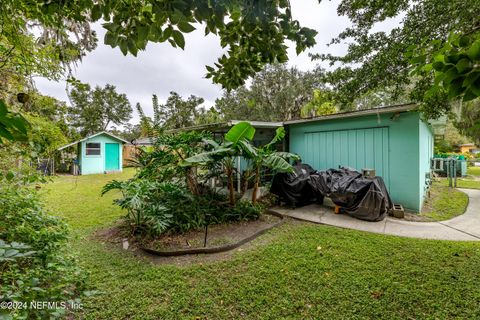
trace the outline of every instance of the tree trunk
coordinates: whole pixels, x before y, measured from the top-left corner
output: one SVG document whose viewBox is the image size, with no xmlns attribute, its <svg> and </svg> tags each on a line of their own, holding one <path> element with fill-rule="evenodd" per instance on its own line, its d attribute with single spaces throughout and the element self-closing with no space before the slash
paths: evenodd
<svg viewBox="0 0 480 320">
<path fill-rule="evenodd" d="M 234 185 L 233 180 L 233 172 L 232 168 L 226 168 L 226 173 L 228 180 L 229 198 L 229 202 L 231 206 L 234 206 L 235 204 Z"/>
<path fill-rule="evenodd" d="M 252 203 L 255 204 L 256 204 L 257 200 L 257 195 L 259 186 L 260 174 L 260 166 L 257 166 L 255 169 L 255 180 L 253 188 L 252 197 Z"/>
<path fill-rule="evenodd" d="M 243 173 L 243 177 L 242 192 L 242 196 L 248 189 L 248 184 L 249 182 L 250 174 L 249 170 L 245 170 Z"/>
<path fill-rule="evenodd" d="M 103 126 L 103 131 L 106 131 L 110 122 L 110 120 L 107 120 L 106 124 Z"/>
<path fill-rule="evenodd" d="M 196 174 L 193 167 L 189 167 L 186 172 L 186 179 L 187 185 L 190 191 L 193 195 L 197 196 L 199 195 L 198 182 L 197 184 Z"/>
</svg>

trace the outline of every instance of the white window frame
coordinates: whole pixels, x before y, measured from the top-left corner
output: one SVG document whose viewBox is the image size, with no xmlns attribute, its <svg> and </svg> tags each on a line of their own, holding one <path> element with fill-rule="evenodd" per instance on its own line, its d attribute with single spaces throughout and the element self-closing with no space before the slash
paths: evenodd
<svg viewBox="0 0 480 320">
<path fill-rule="evenodd" d="M 89 143 L 85 143 L 85 156 L 94 157 L 100 157 L 101 155 L 101 143 L 99 142 L 87 142 Z M 97 154 L 88 154 L 89 149 L 90 150 L 98 150 L 99 153 Z M 88 145 L 91 144 L 98 144 L 98 148 L 89 148 Z"/>
</svg>

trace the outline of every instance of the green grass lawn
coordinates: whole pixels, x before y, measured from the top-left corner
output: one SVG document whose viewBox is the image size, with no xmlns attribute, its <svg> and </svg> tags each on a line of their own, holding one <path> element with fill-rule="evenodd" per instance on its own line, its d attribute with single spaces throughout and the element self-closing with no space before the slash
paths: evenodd
<svg viewBox="0 0 480 320">
<path fill-rule="evenodd" d="M 420 215 L 436 221 L 447 220 L 464 213 L 468 204 L 468 196 L 464 193 L 456 189 L 447 187 L 437 182 L 430 187 L 430 196 L 425 200 L 424 206 Z"/>
<path fill-rule="evenodd" d="M 473 167 L 468 167 L 467 169 L 467 173 L 468 175 L 472 175 L 475 176 L 480 177 L 480 167 L 475 167 L 471 166 Z"/>
<path fill-rule="evenodd" d="M 103 186 L 109 181 L 114 179 L 123 180 L 130 178 L 134 175 L 135 169 L 131 168 L 126 168 L 122 173 L 75 176 L 64 176 L 54 177 L 52 182 L 44 186 L 41 191 L 44 196 L 44 200 L 48 208 L 55 214 L 64 217 L 71 227 L 78 229 L 101 226 L 111 222 L 124 214 L 118 206 L 112 205 L 112 200 L 118 196 L 118 192 L 112 191 L 101 197 L 100 193 Z"/>
<path fill-rule="evenodd" d="M 457 187 L 459 188 L 476 189 L 480 189 L 480 180 L 476 180 L 469 178 L 457 178 Z M 449 182 L 447 178 L 441 178 L 439 183 L 444 186 L 448 186 Z"/>
<path fill-rule="evenodd" d="M 83 300 L 84 310 L 77 318 L 96 319 L 356 319 L 427 319 L 480 318 L 478 280 L 480 276 L 480 248 L 479 243 L 420 240 L 387 236 L 312 224 L 288 223 L 256 239 L 248 248 L 236 252 L 230 260 L 186 265 L 156 265 L 86 236 L 74 237 L 71 244 L 81 263 L 90 274 L 90 286 L 104 293 Z M 75 184 L 74 178 L 59 177 L 45 189 L 44 196 L 49 209 L 68 219 L 76 233 L 87 235 L 96 226 L 107 226 L 123 213 L 110 204 L 114 195 L 100 199 L 100 189 L 108 179 L 127 177 L 133 172 L 127 172 L 121 175 L 103 175 L 79 177 Z"/>
</svg>

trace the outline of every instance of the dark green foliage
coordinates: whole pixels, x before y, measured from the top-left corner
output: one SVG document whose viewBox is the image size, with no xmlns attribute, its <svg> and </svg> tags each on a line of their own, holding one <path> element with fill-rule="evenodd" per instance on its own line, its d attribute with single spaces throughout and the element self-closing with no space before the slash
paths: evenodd
<svg viewBox="0 0 480 320">
<path fill-rule="evenodd" d="M 71 125 L 79 130 L 82 136 L 84 136 L 106 130 L 110 124 L 120 125 L 128 121 L 131 117 L 132 109 L 129 101 L 126 95 L 117 93 L 115 86 L 108 84 L 103 88 L 97 86 L 92 90 L 90 85 L 81 83 L 77 81 L 73 83 L 73 87 L 70 93 L 70 98 L 72 105 L 68 109 L 68 115 Z"/>
<path fill-rule="evenodd" d="M 330 42 L 333 44 L 349 42 L 348 53 L 343 56 L 324 55 L 320 54 L 313 57 L 329 61 L 332 65 L 339 62 L 339 68 L 327 74 L 327 81 L 334 85 L 336 93 L 336 100 L 348 108 L 359 96 L 387 89 L 392 93 L 391 99 L 395 101 L 403 96 L 421 103 L 422 108 L 428 117 L 436 118 L 440 114 L 450 111 L 448 96 L 455 97 L 464 94 L 457 90 L 461 87 L 470 88 L 470 84 L 455 82 L 453 72 L 463 74 L 471 71 L 473 66 L 464 60 L 460 62 L 463 49 L 474 47 L 475 40 L 458 42 L 458 47 L 452 46 L 448 38 L 450 33 L 473 36 L 473 32 L 478 29 L 480 4 L 477 0 L 435 0 L 415 1 L 411 0 L 387 1 L 343 0 L 337 10 L 340 15 L 347 16 L 354 24 L 346 29 Z M 390 17 L 402 22 L 390 31 L 375 31 L 379 23 L 389 21 Z M 450 67 L 456 65 L 449 76 L 435 79 L 432 69 L 438 68 L 443 70 L 443 61 Z M 412 64 L 417 65 L 422 71 L 412 75 Z M 447 57 L 454 57 L 456 61 L 446 61 Z M 412 52 L 416 52 L 415 56 L 412 60 Z M 471 53 L 477 53 L 473 48 Z"/>
<path fill-rule="evenodd" d="M 233 216 L 235 220 L 254 220 L 258 219 L 261 213 L 264 209 L 264 205 L 261 203 L 255 203 L 255 204 L 250 201 L 238 201 L 235 206 L 236 207 L 232 208 L 233 212 Z"/>
<path fill-rule="evenodd" d="M 463 105 L 459 119 L 454 123 L 461 133 L 470 138 L 474 142 L 478 145 L 480 145 L 480 99 L 476 99 L 476 100 L 465 103 Z"/>
<path fill-rule="evenodd" d="M 107 184 L 102 190 L 102 194 L 116 189 L 121 191 L 122 196 L 114 202 L 127 212 L 126 219 L 130 227 L 132 234 L 142 237 L 153 237 L 166 232 L 183 232 L 204 227 L 206 215 L 209 215 L 211 224 L 235 221 L 257 219 L 262 210 L 262 206 L 240 203 L 235 206 L 231 205 L 226 196 L 218 194 L 208 187 L 199 185 L 197 173 L 194 167 L 180 165 L 185 159 L 209 148 L 210 135 L 196 132 L 180 132 L 176 134 L 162 134 L 157 137 L 153 150 L 148 150 L 139 149 L 139 155 L 135 163 L 140 169 L 134 178 L 123 182 L 113 181 Z"/>
<path fill-rule="evenodd" d="M 312 100 L 314 89 L 326 91 L 321 82 L 321 77 L 323 73 L 323 69 L 317 68 L 313 71 L 301 71 L 294 67 L 289 68 L 284 64 L 274 64 L 268 66 L 253 77 L 251 85 L 247 86 L 242 86 L 230 92 L 224 92 L 223 97 L 216 100 L 216 107 L 226 120 L 248 120 L 271 121 L 285 121 L 301 117 L 301 110 L 305 104 Z"/>
<path fill-rule="evenodd" d="M 412 45 L 405 56 L 410 57 L 410 62 L 414 67 L 413 73 L 423 79 L 419 83 L 426 87 L 419 90 L 423 96 L 416 97 L 418 101 L 423 101 L 428 113 L 427 116 L 431 114 L 433 118 L 439 115 L 429 111 L 429 106 L 435 106 L 439 110 L 438 114 L 444 113 L 449 110 L 450 105 L 445 103 L 449 100 L 461 98 L 464 102 L 472 100 L 480 96 L 480 32 L 477 31 L 471 34 L 451 33 L 447 41 L 443 42 L 439 40 L 427 40 L 425 45 L 421 47 Z"/>
<path fill-rule="evenodd" d="M 161 134 L 156 138 L 153 150 L 139 150 L 139 155 L 136 161 L 137 165 L 142 167 L 138 174 L 138 178 L 143 178 L 161 181 L 170 181 L 175 178 L 184 180 L 187 169 L 179 165 L 183 160 L 204 149 L 204 139 L 210 138 L 210 134 L 204 133 L 192 132 L 180 132 L 176 134 Z"/>
<path fill-rule="evenodd" d="M 107 31 L 104 42 L 113 47 L 119 47 L 123 54 L 131 53 L 135 56 L 139 50 L 144 50 L 148 42 L 169 42 L 172 46 L 184 49 L 185 45 L 184 33 L 192 32 L 200 23 L 206 34 L 212 33 L 219 36 L 221 45 L 227 49 L 227 53 L 218 59 L 214 67 L 207 66 L 207 77 L 229 89 L 235 88 L 243 84 L 245 80 L 262 69 L 265 64 L 278 62 L 282 63 L 288 61 L 286 40 L 292 40 L 296 46 L 297 54 L 314 45 L 316 31 L 299 25 L 298 21 L 292 19 L 289 2 L 285 1 L 205 1 L 201 0 L 189 1 L 176 1 L 168 4 L 155 1 L 134 1 L 128 3 L 104 0 L 93 6 L 91 16 L 94 21 L 102 18 L 106 21 L 103 25 Z"/>
<path fill-rule="evenodd" d="M 27 129 L 28 123 L 25 118 L 18 114 L 12 112 L 8 110 L 6 104 L 0 99 L 0 144 L 2 144 L 4 140 L 25 140 L 27 136 Z"/>
<path fill-rule="evenodd" d="M 177 92 L 171 92 L 165 104 L 159 104 L 156 101 L 156 96 L 154 96 L 154 120 L 153 122 L 157 128 L 172 129 L 177 129 L 191 126 L 195 124 L 195 119 L 199 116 L 200 112 L 198 108 L 204 101 L 204 99 L 193 95 L 184 100 Z"/>
<path fill-rule="evenodd" d="M 103 188 L 102 194 L 114 189 L 122 190 L 122 197 L 114 202 L 127 211 L 127 219 L 133 235 L 148 236 L 156 236 L 165 232 L 182 233 L 187 231 L 204 227 L 206 223 L 205 216 L 210 215 L 209 223 L 214 224 L 227 222 L 257 219 L 262 211 L 262 206 L 249 203 L 239 202 L 233 207 L 229 205 L 227 197 L 206 188 L 200 195 L 194 196 L 186 187 L 167 182 L 156 182 L 145 179 L 133 179 L 124 182 L 112 181 Z"/>
<path fill-rule="evenodd" d="M 45 212 L 34 189 L 23 185 L 16 179 L 8 176 L 0 181 L 0 268 L 1 272 L 0 283 L 0 301 L 12 301 L 28 303 L 32 301 L 55 301 L 62 302 L 73 301 L 78 298 L 84 289 L 85 274 L 76 266 L 76 261 L 66 251 L 65 244 L 68 233 L 67 226 L 57 218 L 52 216 Z M 64 309 L 48 309 L 38 310 L 30 308 L 25 309 L 9 310 L 14 318 L 27 317 L 32 318 L 46 318 L 59 316 L 68 311 Z M 6 310 L 0 310 L 0 315 Z"/>
<path fill-rule="evenodd" d="M 288 61 L 286 40 L 292 41 L 296 47 L 297 54 L 314 45 L 316 31 L 305 27 L 301 27 L 298 21 L 292 19 L 289 2 L 284 0 L 243 1 L 239 0 L 228 1 L 182 0 L 165 2 L 150 0 L 146 1 L 136 0 L 126 2 L 111 0 L 89 1 L 50 1 L 39 3 L 26 0 L 7 0 L 1 2 L 0 10 L 9 16 L 8 24 L 15 30 L 25 26 L 26 21 L 36 22 L 40 27 L 54 32 L 46 33 L 51 36 L 45 38 L 52 41 L 57 40 L 59 47 L 71 49 L 78 57 L 95 46 L 95 35 L 91 30 L 89 22 L 103 20 L 103 27 L 107 30 L 103 42 L 113 47 L 118 47 L 125 56 L 128 52 L 136 56 L 139 50 L 144 50 L 149 42 L 168 42 L 174 47 L 184 48 L 186 44 L 184 34 L 191 32 L 200 26 L 206 34 L 212 33 L 219 36 L 221 46 L 227 49 L 227 53 L 218 59 L 214 66 L 207 66 L 207 77 L 227 88 L 234 88 L 243 84 L 246 79 L 262 69 L 265 64 L 277 62 L 284 62 Z M 78 33 L 78 42 L 70 41 L 66 33 L 72 29 Z M 73 59 L 70 55 L 65 55 L 69 62 Z M 57 33 L 62 36 L 53 37 Z"/>
<path fill-rule="evenodd" d="M 136 108 L 140 118 L 138 126 L 140 136 L 145 137 L 152 137 L 160 135 L 163 131 L 173 129 L 178 129 L 195 125 L 200 124 L 212 123 L 221 121 L 221 115 L 212 107 L 208 110 L 203 107 L 199 107 L 205 102 L 203 98 L 192 95 L 185 99 L 177 93 L 172 91 L 165 104 L 160 104 L 156 95 L 152 96 L 153 117 L 150 117 L 145 114 L 141 105 L 137 103 Z"/>
</svg>

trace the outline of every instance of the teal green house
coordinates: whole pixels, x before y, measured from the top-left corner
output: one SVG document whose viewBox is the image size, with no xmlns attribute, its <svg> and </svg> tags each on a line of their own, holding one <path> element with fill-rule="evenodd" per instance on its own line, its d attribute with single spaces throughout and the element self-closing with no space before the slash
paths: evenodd
<svg viewBox="0 0 480 320">
<path fill-rule="evenodd" d="M 399 105 L 395 106 L 341 113 L 306 119 L 287 121 L 284 124 L 287 129 L 288 147 L 290 152 L 300 155 L 304 163 L 308 163 L 317 170 L 322 170 L 344 166 L 353 168 L 359 171 L 363 169 L 375 169 L 377 176 L 381 176 L 384 180 L 394 203 L 401 204 L 406 209 L 416 212 L 420 212 L 430 183 L 430 162 L 433 155 L 433 148 L 434 138 L 433 131 L 428 122 L 424 121 L 414 105 Z"/>
<path fill-rule="evenodd" d="M 59 148 L 58 150 L 62 150 L 76 145 L 77 164 L 79 169 L 78 173 L 82 175 L 91 174 L 95 174 L 122 171 L 122 160 L 123 144 L 128 143 L 126 140 L 115 136 L 107 132 L 99 132 Z"/>
<path fill-rule="evenodd" d="M 315 170 L 324 170 L 341 166 L 353 168 L 361 172 L 365 169 L 374 169 L 376 175 L 383 178 L 394 203 L 402 205 L 407 211 L 420 212 L 431 181 L 431 160 L 433 156 L 434 132 L 446 124 L 431 124 L 423 120 L 415 104 L 407 104 L 339 113 L 317 117 L 280 122 L 249 121 L 256 129 L 254 145 L 263 145 L 272 139 L 277 128 L 283 125 L 287 133 L 282 145 L 277 146 L 277 150 L 283 150 L 298 154 L 304 163 L 311 165 Z M 184 131 L 211 131 L 215 138 L 221 139 L 231 126 L 239 122 L 237 119 L 232 121 L 177 129 Z M 237 169 L 240 173 L 246 166 L 246 161 L 238 157 Z"/>
</svg>

